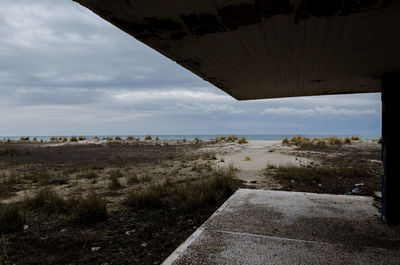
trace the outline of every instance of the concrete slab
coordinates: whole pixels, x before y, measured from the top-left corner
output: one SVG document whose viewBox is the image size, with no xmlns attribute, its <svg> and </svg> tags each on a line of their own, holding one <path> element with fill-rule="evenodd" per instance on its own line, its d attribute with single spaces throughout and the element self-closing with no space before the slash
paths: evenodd
<svg viewBox="0 0 400 265">
<path fill-rule="evenodd" d="M 400 228 L 396 226 L 387 226 L 380 221 L 378 210 L 373 205 L 373 198 L 361 196 L 334 195 L 276 191 L 240 189 L 233 195 L 185 242 L 166 259 L 163 264 L 309 264 L 400 264 Z"/>
</svg>

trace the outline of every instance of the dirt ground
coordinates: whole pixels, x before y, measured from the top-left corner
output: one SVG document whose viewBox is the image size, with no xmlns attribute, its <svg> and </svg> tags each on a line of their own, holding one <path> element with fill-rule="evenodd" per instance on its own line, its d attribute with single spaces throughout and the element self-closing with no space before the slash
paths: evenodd
<svg viewBox="0 0 400 265">
<path fill-rule="evenodd" d="M 124 205 L 128 193 L 148 187 L 166 180 L 176 183 L 182 183 L 190 179 L 201 179 L 210 172 L 219 168 L 233 167 L 237 169 L 234 176 L 241 181 L 240 187 L 253 188 L 289 190 L 343 194 L 351 190 L 355 184 L 363 183 L 362 194 L 369 195 L 374 191 L 380 189 L 380 145 L 375 141 L 358 141 L 348 145 L 302 148 L 294 146 L 285 146 L 276 141 L 250 141 L 246 144 L 221 142 L 177 141 L 152 141 L 135 142 L 118 141 L 95 143 L 88 142 L 76 143 L 22 142 L 0 143 L 0 199 L 2 204 L 21 202 L 28 196 L 45 187 L 50 187 L 66 198 L 93 191 L 105 198 L 110 216 L 106 221 L 88 225 L 78 223 L 66 213 L 60 212 L 50 215 L 34 209 L 26 209 L 26 227 L 19 231 L 5 233 L 0 243 L 0 256 L 6 264 L 159 264 L 221 205 L 226 198 L 218 198 L 205 206 L 184 211 L 175 207 L 133 209 Z M 312 170 L 305 174 L 315 174 L 315 168 L 338 169 L 334 175 L 325 173 L 310 179 L 291 171 L 284 173 L 289 168 Z M 114 189 L 110 184 L 113 176 L 118 179 L 120 186 Z M 351 170 L 357 173 L 348 174 Z"/>
</svg>

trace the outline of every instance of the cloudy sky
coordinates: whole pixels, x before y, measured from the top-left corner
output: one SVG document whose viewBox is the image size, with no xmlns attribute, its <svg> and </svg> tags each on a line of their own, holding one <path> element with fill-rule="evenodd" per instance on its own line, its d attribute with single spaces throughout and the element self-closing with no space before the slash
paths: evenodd
<svg viewBox="0 0 400 265">
<path fill-rule="evenodd" d="M 380 94 L 363 94 L 260 100 L 238 102 L 223 92 L 98 17 L 90 11 L 69 0 L 1 0 L 0 17 L 0 136 L 37 135 L 67 135 L 186 134 L 335 134 L 380 135 Z"/>
</svg>

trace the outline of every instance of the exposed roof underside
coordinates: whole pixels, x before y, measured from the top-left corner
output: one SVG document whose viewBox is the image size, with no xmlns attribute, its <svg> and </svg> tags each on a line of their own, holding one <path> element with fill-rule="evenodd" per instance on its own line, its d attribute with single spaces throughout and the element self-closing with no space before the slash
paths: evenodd
<svg viewBox="0 0 400 265">
<path fill-rule="evenodd" d="M 231 95 L 237 99 L 254 99 L 347 93 L 380 92 L 379 78 L 384 72 L 400 71 L 400 1 L 391 0 L 213 0 L 74 0 L 87 7 L 109 22 Z"/>
</svg>

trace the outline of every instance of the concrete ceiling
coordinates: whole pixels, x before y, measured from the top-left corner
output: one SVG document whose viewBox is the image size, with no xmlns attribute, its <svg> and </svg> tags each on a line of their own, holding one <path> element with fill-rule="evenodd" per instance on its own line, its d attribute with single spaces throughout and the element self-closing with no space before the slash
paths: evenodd
<svg viewBox="0 0 400 265">
<path fill-rule="evenodd" d="M 380 76 L 385 72 L 400 71 L 400 1 L 391 0 L 212 0 L 73 0 L 85 6 L 103 18 L 116 26 L 239 100 L 348 93 L 380 92 Z"/>
</svg>

